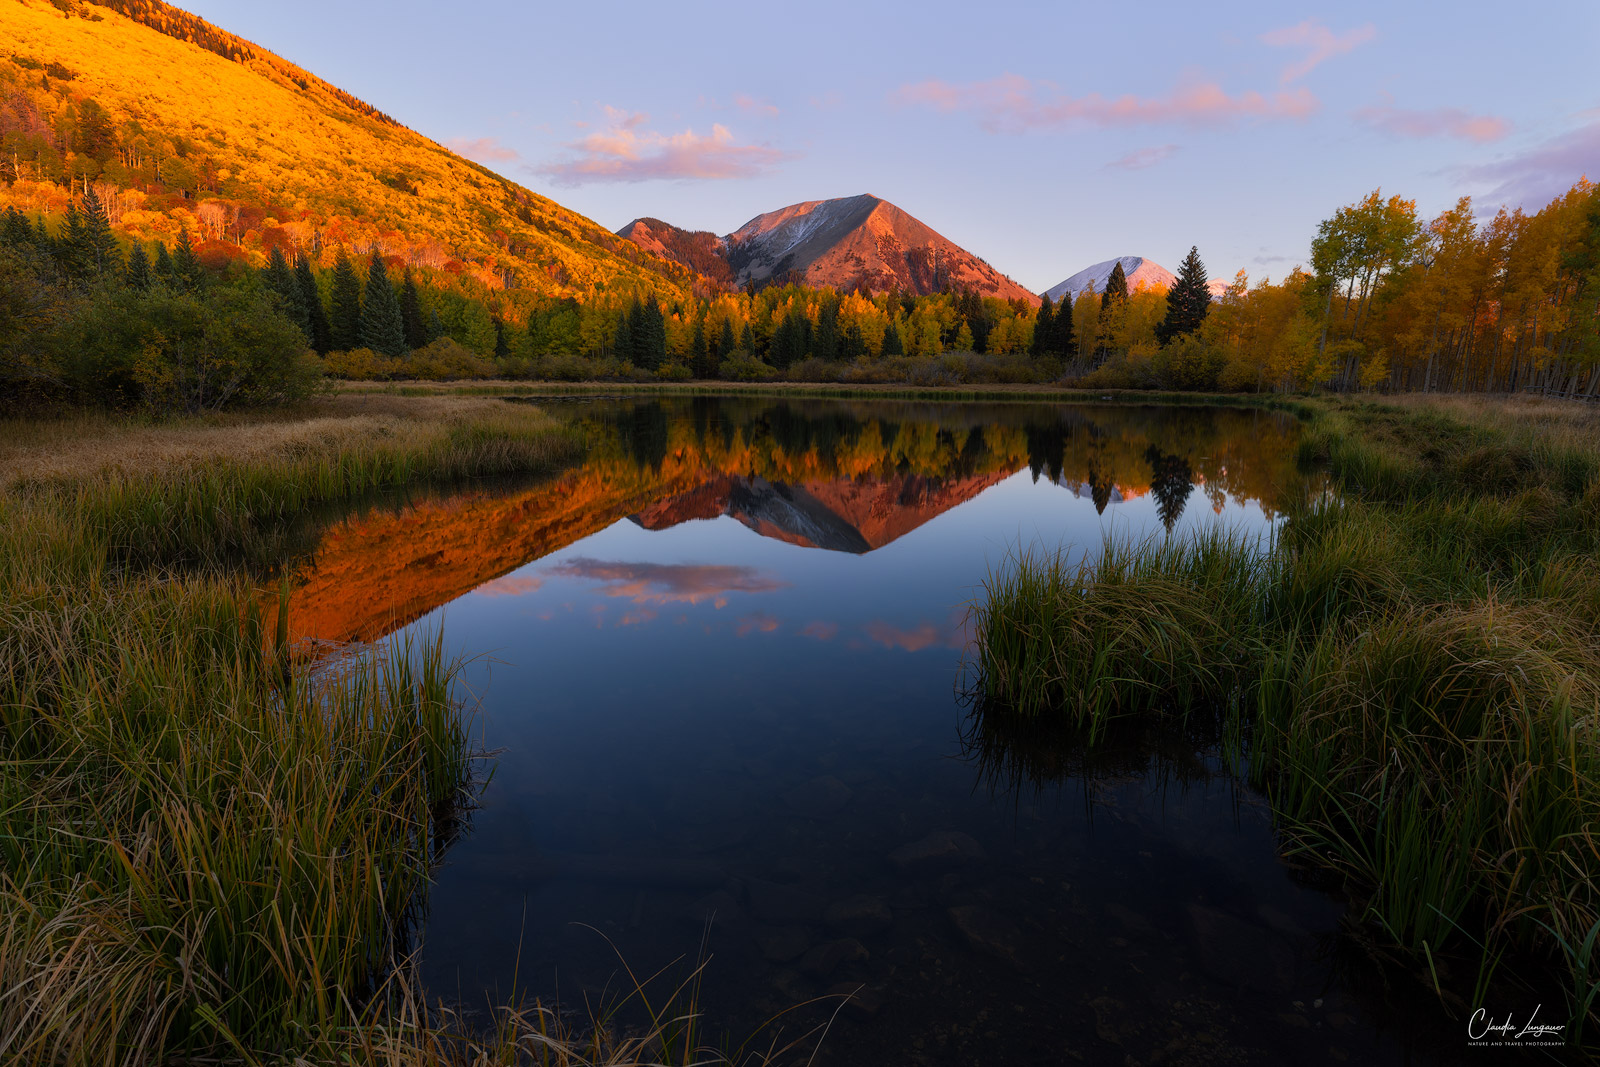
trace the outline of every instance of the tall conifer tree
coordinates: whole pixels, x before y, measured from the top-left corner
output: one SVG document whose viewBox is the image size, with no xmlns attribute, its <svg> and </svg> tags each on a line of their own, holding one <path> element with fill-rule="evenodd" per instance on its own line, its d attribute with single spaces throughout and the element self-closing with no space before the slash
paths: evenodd
<svg viewBox="0 0 1600 1067">
<path fill-rule="evenodd" d="M 361 283 L 353 265 L 341 249 L 334 267 L 330 321 L 330 344 L 332 350 L 345 351 L 361 347 Z"/>
<path fill-rule="evenodd" d="M 135 242 L 128 258 L 124 279 L 126 284 L 130 289 L 140 292 L 148 291 L 152 282 L 149 258 L 142 243 Z"/>
<path fill-rule="evenodd" d="M 1193 246 L 1183 261 L 1176 282 L 1167 294 L 1166 314 L 1156 330 L 1157 341 L 1164 346 L 1175 338 L 1198 330 L 1207 316 L 1211 300 L 1205 268 L 1198 255 L 1197 247 Z"/>
<path fill-rule="evenodd" d="M 170 285 L 176 284 L 177 275 L 175 265 L 165 243 L 157 241 L 154 265 L 154 280 Z"/>
<path fill-rule="evenodd" d="M 1115 264 L 1107 280 L 1101 303 L 1102 310 L 1109 308 L 1113 302 L 1126 302 L 1128 293 L 1125 271 L 1119 259 Z"/>
<path fill-rule="evenodd" d="M 193 292 L 198 292 L 204 288 L 206 279 L 205 270 L 199 261 L 191 243 L 187 229 L 181 229 L 172 256 L 174 281 L 180 288 Z"/>
<path fill-rule="evenodd" d="M 425 347 L 429 342 L 427 324 L 424 316 L 420 294 L 410 267 L 406 268 L 400 296 L 402 319 L 407 346 L 413 350 Z"/>
<path fill-rule="evenodd" d="M 361 345 L 376 352 L 396 358 L 404 357 L 408 353 L 399 299 L 389 281 L 381 254 L 375 248 L 371 255 L 359 322 Z"/>
<path fill-rule="evenodd" d="M 1042 296 L 1041 304 L 1036 317 L 1030 354 L 1037 358 L 1057 351 L 1055 336 L 1053 305 L 1050 297 L 1047 293 Z"/>
<path fill-rule="evenodd" d="M 294 271 L 295 279 L 300 291 L 302 303 L 306 309 L 312 346 L 318 354 L 326 354 L 330 349 L 330 324 L 315 277 L 308 259 L 303 255 L 297 255 Z"/>
</svg>

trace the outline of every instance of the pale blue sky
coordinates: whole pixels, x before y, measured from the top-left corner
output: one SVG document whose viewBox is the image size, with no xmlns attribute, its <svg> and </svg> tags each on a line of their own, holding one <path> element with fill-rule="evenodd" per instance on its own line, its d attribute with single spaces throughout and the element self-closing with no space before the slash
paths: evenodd
<svg viewBox="0 0 1600 1067">
<path fill-rule="evenodd" d="M 1144 255 L 1172 268 L 1195 243 L 1213 276 L 1281 274 L 1304 258 L 1317 221 L 1376 186 L 1414 198 L 1429 217 L 1468 193 L 1487 211 L 1504 201 L 1534 209 L 1585 173 L 1600 180 L 1600 1 L 1528 3 L 1349 3 L 1312 8 L 1262 3 L 840 3 L 772 4 L 468 3 L 187 0 L 185 7 L 308 68 L 421 132 L 614 229 L 641 215 L 726 234 L 757 214 L 796 202 L 870 192 L 893 202 L 1036 291 L 1091 263 L 1120 255 Z"/>
</svg>

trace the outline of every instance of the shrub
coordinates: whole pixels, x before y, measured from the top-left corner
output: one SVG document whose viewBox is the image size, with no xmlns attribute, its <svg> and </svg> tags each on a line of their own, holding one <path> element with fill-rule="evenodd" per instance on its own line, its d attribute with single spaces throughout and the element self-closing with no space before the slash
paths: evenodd
<svg viewBox="0 0 1600 1067">
<path fill-rule="evenodd" d="M 366 348 L 359 348 L 348 351 L 329 352 L 322 360 L 324 372 L 331 376 L 347 380 L 366 381 L 387 380 L 398 376 L 402 370 L 401 361 L 380 354 Z"/>
<path fill-rule="evenodd" d="M 745 353 L 736 351 L 723 361 L 719 369 L 719 375 L 722 380 L 735 381 L 769 381 L 778 376 L 777 370 L 769 365 Z"/>
<path fill-rule="evenodd" d="M 178 292 L 159 287 L 147 292 L 112 288 L 91 294 L 58 324 L 51 342 L 68 388 L 86 402 L 139 408 L 157 413 L 214 411 L 225 407 L 279 404 L 305 398 L 318 389 L 323 368 L 306 347 L 304 336 L 263 294 L 221 288 L 201 294 Z"/>
<path fill-rule="evenodd" d="M 486 379 L 494 376 L 496 369 L 493 362 L 465 348 L 450 337 L 442 337 L 421 348 L 413 351 L 403 363 L 404 373 L 413 378 L 438 381 L 464 379 Z"/>
</svg>

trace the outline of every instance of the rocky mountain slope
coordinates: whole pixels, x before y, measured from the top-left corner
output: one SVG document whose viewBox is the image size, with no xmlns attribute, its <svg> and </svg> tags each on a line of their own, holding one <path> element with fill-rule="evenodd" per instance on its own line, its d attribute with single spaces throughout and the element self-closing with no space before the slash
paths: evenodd
<svg viewBox="0 0 1600 1067">
<path fill-rule="evenodd" d="M 736 285 L 779 283 L 793 279 L 809 286 L 884 291 L 893 288 L 924 295 L 950 288 L 972 290 L 987 295 L 1037 304 L 1037 296 L 888 201 L 866 194 L 859 196 L 801 203 L 759 215 L 719 241 L 718 249 Z M 640 218 L 618 232 L 647 250 L 693 267 L 693 251 L 708 247 L 703 235 L 668 227 L 673 233 L 664 233 L 658 220 Z"/>
</svg>

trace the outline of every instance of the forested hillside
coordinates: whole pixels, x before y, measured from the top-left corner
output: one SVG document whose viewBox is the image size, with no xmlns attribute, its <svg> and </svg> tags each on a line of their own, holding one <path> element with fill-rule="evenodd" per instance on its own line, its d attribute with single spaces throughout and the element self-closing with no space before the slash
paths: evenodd
<svg viewBox="0 0 1600 1067">
<path fill-rule="evenodd" d="M 104 5 L 65 0 L 0 0 L 0 199 L 30 215 L 59 215 L 87 185 L 95 185 L 115 231 L 126 240 L 172 242 L 187 229 L 203 262 L 214 269 L 235 262 L 262 266 L 275 246 L 329 267 L 341 246 L 358 257 L 376 248 L 395 265 L 431 268 L 466 288 L 583 296 L 618 284 L 671 298 L 684 292 L 693 272 L 649 255 L 584 218 L 444 148 L 293 64 L 157 0 L 112 0 Z"/>
</svg>

